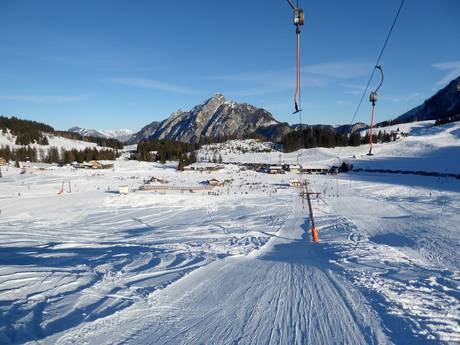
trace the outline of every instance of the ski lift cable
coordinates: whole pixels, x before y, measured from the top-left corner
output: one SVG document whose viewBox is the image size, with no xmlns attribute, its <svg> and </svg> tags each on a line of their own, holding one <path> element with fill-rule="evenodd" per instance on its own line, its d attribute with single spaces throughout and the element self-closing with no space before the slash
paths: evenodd
<svg viewBox="0 0 460 345">
<path fill-rule="evenodd" d="M 293 10 L 295 10 L 297 6 L 295 6 L 293 2 L 291 1 L 293 0 L 287 0 L 288 4 L 290 5 Z"/>
<path fill-rule="evenodd" d="M 363 92 L 361 96 L 360 100 L 351 120 L 350 127 L 354 122 L 361 106 L 365 96 L 369 88 L 369 86 L 372 80 L 376 70 L 379 65 L 381 59 L 389 41 L 400 14 L 403 6 L 406 0 L 401 0 L 401 2 L 394 18 L 391 26 L 377 59 L 369 79 Z M 341 153 L 342 147 L 339 150 L 339 154 Z M 382 81 L 383 83 L 383 78 Z"/>
</svg>

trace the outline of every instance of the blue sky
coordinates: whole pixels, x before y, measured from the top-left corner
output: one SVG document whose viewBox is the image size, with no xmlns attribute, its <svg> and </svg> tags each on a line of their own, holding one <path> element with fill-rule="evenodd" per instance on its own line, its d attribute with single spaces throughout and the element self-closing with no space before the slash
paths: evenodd
<svg viewBox="0 0 460 345">
<path fill-rule="evenodd" d="M 291 22 L 291 11 L 285 0 L 179 1 L 78 0 L 71 1 L 53 0 L 0 0 L 0 114 L 42 121 L 60 129 L 66 129 L 75 125 L 91 128 L 126 128 L 137 130 L 152 121 L 164 119 L 177 109 L 188 109 L 218 92 L 235 101 L 247 102 L 268 109 L 278 120 L 297 123 L 298 117 L 291 115 L 295 76 L 295 30 Z M 306 22 L 302 34 L 302 84 L 303 122 L 338 124 L 350 121 L 397 8 L 401 0 L 337 0 L 333 1 L 299 1 L 306 13 Z M 460 32 L 459 28 L 460 0 L 406 0 L 397 26 L 381 62 L 384 67 L 386 79 L 381 91 L 376 113 L 377 121 L 393 118 L 419 104 L 460 73 Z M 356 121 L 369 121 L 370 107 L 367 96 Z"/>
</svg>

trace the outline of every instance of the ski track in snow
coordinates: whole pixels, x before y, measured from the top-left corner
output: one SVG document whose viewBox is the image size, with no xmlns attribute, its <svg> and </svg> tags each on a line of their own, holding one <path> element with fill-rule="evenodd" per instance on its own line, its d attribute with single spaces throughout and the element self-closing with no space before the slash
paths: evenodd
<svg viewBox="0 0 460 345">
<path fill-rule="evenodd" d="M 452 178 L 382 174 L 351 173 L 340 175 L 338 198 L 334 176 L 308 176 L 313 190 L 322 192 L 321 198 L 313 201 L 321 243 L 310 243 L 308 212 L 300 207 L 298 190 L 279 186 L 299 177 L 292 174 L 275 176 L 240 170 L 231 165 L 211 174 L 195 172 L 176 173 L 173 163 L 167 165 L 117 161 L 115 170 L 95 172 L 64 168 L 47 171 L 32 170 L 22 176 L 16 168 L 3 169 L 0 181 L 0 344 L 421 344 L 460 344 L 460 257 L 458 250 L 460 239 L 460 181 Z M 433 128 L 427 121 L 401 130 L 413 133 L 412 137 L 393 143 L 375 146 L 377 157 L 359 158 L 368 147 L 344 148 L 344 156 L 356 155 L 355 163 L 359 166 L 394 168 L 400 163 L 414 171 L 420 162 L 423 168 L 459 173 L 457 123 Z M 123 197 L 115 193 L 121 183 L 135 189 L 152 176 L 162 178 L 177 186 L 191 186 L 211 177 L 232 179 L 230 186 L 218 189 L 218 195 L 133 193 Z M 223 158 L 236 161 L 279 161 L 277 152 L 238 154 L 229 149 Z M 303 160 L 321 164 L 336 163 L 336 149 L 304 150 Z M 73 192 L 57 196 L 62 183 L 69 181 Z M 282 156 L 295 164 L 297 152 Z"/>
<path fill-rule="evenodd" d="M 246 194 L 253 187 L 238 185 L 237 192 L 221 190 L 222 196 L 207 196 L 196 194 L 180 194 L 162 195 L 151 193 L 134 193 L 126 197 L 113 193 L 121 182 L 133 180 L 132 188 L 140 184 L 139 178 L 131 179 L 132 175 L 143 177 L 165 173 L 176 183 L 196 184 L 207 176 L 196 174 L 190 181 L 181 181 L 174 170 L 148 166 L 147 176 L 137 171 L 133 173 L 133 167 L 139 169 L 139 162 L 126 163 L 127 167 L 116 172 L 91 173 L 84 171 L 37 172 L 21 175 L 12 168 L 5 175 L 0 186 L 3 195 L 10 195 L 1 204 L 0 239 L 0 343 L 47 342 L 50 337 L 82 324 L 105 317 L 146 299 L 151 292 L 164 287 L 195 269 L 226 256 L 246 254 L 265 243 L 285 220 L 286 200 L 291 195 L 280 191 L 275 198 L 266 194 L 261 205 L 259 197 Z M 73 192 L 58 196 L 56 192 L 64 179 L 70 179 Z M 206 210 L 209 200 L 218 212 L 211 223 Z M 223 233 L 218 224 L 226 227 L 227 231 Z M 271 190 L 267 183 L 267 192 Z"/>
<path fill-rule="evenodd" d="M 421 250 L 417 257 L 408 246 L 410 237 L 404 229 L 398 228 L 405 237 L 395 239 L 392 231 L 388 237 L 378 237 L 364 226 L 360 227 L 340 214 L 345 214 L 360 224 L 360 211 L 351 206 L 359 202 L 349 195 L 362 183 L 354 181 L 355 187 L 346 189 L 346 180 L 342 184 L 342 197 L 314 202 L 322 242 L 316 245 L 309 242 L 309 221 L 297 209 L 280 231 L 261 251 L 248 257 L 227 258 L 196 271 L 164 290 L 154 293 L 147 304 L 103 321 L 110 324 L 110 333 L 115 332 L 113 339 L 126 344 L 312 344 L 321 343 L 372 344 L 392 343 L 399 344 L 456 343 L 460 338 L 460 275 L 455 269 L 447 270 L 437 266 L 432 254 L 441 247 L 434 248 L 430 256 Z M 99 325 L 89 325 L 60 339 L 65 344 L 85 340 L 95 344 L 104 342 L 108 329 Z M 386 206 L 387 199 L 381 199 L 377 206 L 372 198 L 368 199 L 383 217 L 397 216 L 394 205 Z M 455 267 L 458 257 L 447 256 L 443 263 Z M 413 194 L 408 188 L 405 192 L 398 186 L 400 199 L 406 193 Z M 397 240 L 402 243 L 394 247 L 385 242 Z M 407 215 L 408 207 L 404 202 L 400 211 Z M 330 189 L 336 181 L 326 181 Z M 386 231 L 380 225 L 374 231 Z M 416 218 L 421 216 L 413 211 L 412 216 Z M 119 327 L 123 329 L 122 333 L 116 332 Z"/>
<path fill-rule="evenodd" d="M 308 224 L 303 222 L 298 208 L 283 228 L 257 256 L 230 258 L 192 273 L 172 286 L 172 292 L 166 289 L 155 294 L 150 301 L 147 309 L 133 310 L 116 322 L 137 331 L 123 335 L 119 334 L 121 342 L 129 344 L 286 344 L 324 343 L 326 339 L 339 343 L 361 344 L 382 343 L 386 338 L 377 325 L 378 320 L 367 307 L 355 311 L 356 299 L 350 293 L 350 282 L 341 279 L 337 267 L 319 252 L 329 249 L 327 244 L 313 245 L 306 238 Z M 81 331 L 83 336 L 90 335 L 91 343 L 96 343 L 105 337 L 92 328 Z M 79 335 L 72 334 L 60 339 L 65 343 L 80 341 Z"/>
</svg>

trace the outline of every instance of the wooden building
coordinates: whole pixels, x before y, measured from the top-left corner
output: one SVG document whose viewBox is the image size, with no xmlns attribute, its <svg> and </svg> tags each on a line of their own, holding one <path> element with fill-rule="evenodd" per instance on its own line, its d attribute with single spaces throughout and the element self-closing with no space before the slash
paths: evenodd
<svg viewBox="0 0 460 345">
<path fill-rule="evenodd" d="M 92 169 L 109 169 L 113 168 L 114 164 L 112 163 L 103 163 L 99 161 L 95 160 L 93 160 L 89 162 L 91 166 Z"/>
</svg>

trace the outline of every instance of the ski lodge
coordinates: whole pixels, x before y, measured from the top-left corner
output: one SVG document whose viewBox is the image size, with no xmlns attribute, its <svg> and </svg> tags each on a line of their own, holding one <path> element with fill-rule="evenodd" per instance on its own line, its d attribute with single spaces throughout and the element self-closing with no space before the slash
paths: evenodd
<svg viewBox="0 0 460 345">
<path fill-rule="evenodd" d="M 114 164 L 110 162 L 110 163 L 103 162 L 95 160 L 93 160 L 88 163 L 84 163 L 78 166 L 80 167 L 90 169 L 110 169 L 114 167 Z"/>
<path fill-rule="evenodd" d="M 330 172 L 330 168 L 326 166 L 317 166 L 315 167 L 307 167 L 302 169 L 302 172 L 309 174 L 327 174 Z"/>
<path fill-rule="evenodd" d="M 293 173 L 300 173 L 301 171 L 301 169 L 299 165 L 289 165 L 288 168 L 289 171 Z"/>
<path fill-rule="evenodd" d="M 184 171 L 191 171 L 206 172 L 210 172 L 219 170 L 223 169 L 223 166 L 219 165 L 211 164 L 207 164 L 201 163 L 199 164 L 194 164 L 184 167 Z"/>
<path fill-rule="evenodd" d="M 290 186 L 293 187 L 301 187 L 301 182 L 298 180 L 291 180 L 290 182 Z"/>
<path fill-rule="evenodd" d="M 146 184 L 149 184 L 154 183 L 165 184 L 169 182 L 165 180 L 154 176 L 151 177 L 151 178 L 143 182 Z"/>
<path fill-rule="evenodd" d="M 142 186 L 138 189 L 141 191 L 150 192 L 158 192 L 162 193 L 171 192 L 182 192 L 180 193 L 187 192 L 193 193 L 198 192 L 207 192 L 212 191 L 212 187 L 210 186 L 182 186 L 160 185 L 149 185 L 147 184 Z"/>
<path fill-rule="evenodd" d="M 285 172 L 282 167 L 281 165 L 272 165 L 274 166 L 270 166 L 269 169 L 268 168 L 270 174 L 284 174 Z"/>
<path fill-rule="evenodd" d="M 214 187 L 217 186 L 223 186 L 225 185 L 225 181 L 223 180 L 219 180 L 215 178 L 213 178 L 209 180 L 208 179 L 207 184 L 209 184 L 209 185 Z"/>
<path fill-rule="evenodd" d="M 7 163 L 6 159 L 5 159 L 1 157 L 0 158 L 0 166 L 5 166 Z"/>
</svg>

